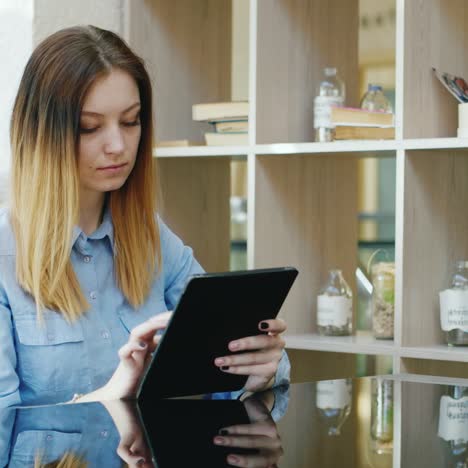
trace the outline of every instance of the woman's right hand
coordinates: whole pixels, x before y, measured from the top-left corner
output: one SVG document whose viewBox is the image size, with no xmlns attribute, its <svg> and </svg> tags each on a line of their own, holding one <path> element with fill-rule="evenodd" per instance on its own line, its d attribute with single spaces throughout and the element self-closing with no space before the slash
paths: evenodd
<svg viewBox="0 0 468 468">
<path fill-rule="evenodd" d="M 151 358 L 151 355 L 156 348 L 162 335 L 156 335 L 157 332 L 166 328 L 172 314 L 172 312 L 166 312 L 157 315 L 140 324 L 132 329 L 127 343 L 119 349 L 120 362 L 116 370 L 106 385 L 97 390 L 78 399 L 77 402 L 97 401 L 129 398 L 135 396 L 141 379 L 146 368 Z"/>
</svg>

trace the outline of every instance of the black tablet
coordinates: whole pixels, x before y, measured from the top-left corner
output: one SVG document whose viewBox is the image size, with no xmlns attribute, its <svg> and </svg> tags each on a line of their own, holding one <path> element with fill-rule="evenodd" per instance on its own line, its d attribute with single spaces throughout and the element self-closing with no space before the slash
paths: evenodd
<svg viewBox="0 0 468 468">
<path fill-rule="evenodd" d="M 246 376 L 234 375 L 223 372 L 214 363 L 215 358 L 234 353 L 228 349 L 228 343 L 236 339 L 261 334 L 258 325 L 260 321 L 276 317 L 298 273 L 297 269 L 290 267 L 197 275 L 190 279 L 173 314 L 166 330 L 156 350 L 139 388 L 138 399 L 172 397 L 238 390 L 242 388 L 247 380 Z"/>
</svg>

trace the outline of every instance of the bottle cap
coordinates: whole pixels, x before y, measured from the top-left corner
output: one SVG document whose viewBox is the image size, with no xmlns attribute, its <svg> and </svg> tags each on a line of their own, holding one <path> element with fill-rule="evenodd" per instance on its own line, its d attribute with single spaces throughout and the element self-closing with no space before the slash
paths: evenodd
<svg viewBox="0 0 468 468">
<path fill-rule="evenodd" d="M 370 84 L 368 84 L 368 91 L 382 91 L 382 86 L 378 85 Z"/>
</svg>

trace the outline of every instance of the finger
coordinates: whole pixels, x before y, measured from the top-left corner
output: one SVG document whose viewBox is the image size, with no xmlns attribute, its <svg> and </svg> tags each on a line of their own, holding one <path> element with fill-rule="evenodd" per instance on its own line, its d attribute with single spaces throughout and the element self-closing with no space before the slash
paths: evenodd
<svg viewBox="0 0 468 468">
<path fill-rule="evenodd" d="M 281 358 L 282 354 L 282 349 L 271 349 L 273 350 L 265 351 L 239 354 L 221 357 L 215 359 L 215 365 L 219 367 L 225 366 L 244 365 L 248 365 L 265 364 L 271 361 L 275 361 L 275 359 L 278 363 Z"/>
<path fill-rule="evenodd" d="M 256 436 L 278 437 L 277 429 L 275 424 L 270 420 L 251 424 L 237 425 L 233 425 L 222 429 L 222 436 L 229 437 L 233 435 Z"/>
<path fill-rule="evenodd" d="M 214 444 L 219 446 L 223 446 L 241 448 L 243 448 L 273 450 L 281 447 L 281 443 L 278 437 L 274 438 L 262 435 L 239 435 L 235 436 L 215 436 L 213 440 Z"/>
<path fill-rule="evenodd" d="M 274 376 L 277 370 L 277 362 L 271 362 L 259 365 L 235 366 L 224 367 L 218 368 L 223 372 L 231 374 L 239 375 L 258 376 L 272 378 L 270 377 Z"/>
<path fill-rule="evenodd" d="M 273 335 L 256 335 L 235 340 L 230 342 L 228 345 L 229 350 L 235 352 L 250 350 L 257 350 L 264 349 L 279 348 L 284 349 L 285 343 L 281 336 Z"/>
<path fill-rule="evenodd" d="M 159 330 L 165 329 L 166 328 L 172 314 L 172 312 L 165 312 L 157 315 L 149 319 L 133 328 L 130 334 L 129 341 L 151 340 L 155 333 Z"/>
<path fill-rule="evenodd" d="M 259 329 L 264 332 L 268 332 L 273 334 L 277 334 L 285 332 L 287 328 L 287 324 L 286 323 L 283 319 L 279 318 L 275 319 L 260 321 L 259 325 Z"/>
<path fill-rule="evenodd" d="M 125 444 L 120 444 L 118 447 L 116 452 L 121 459 L 130 466 L 142 466 L 145 461 L 145 459 L 140 455 L 136 454 L 132 454 L 128 446 L 124 445 Z"/>
<path fill-rule="evenodd" d="M 233 466 L 255 468 L 263 468 L 267 466 L 272 466 L 278 461 L 281 456 L 283 452 L 282 450 L 276 450 L 272 452 L 267 452 L 256 455 L 251 455 L 229 454 L 227 457 L 227 462 Z"/>
<path fill-rule="evenodd" d="M 127 360 L 131 358 L 133 353 L 141 354 L 142 358 L 146 355 L 148 346 L 143 340 L 139 342 L 129 342 L 120 348 L 118 352 L 119 358 L 122 360 Z"/>
</svg>

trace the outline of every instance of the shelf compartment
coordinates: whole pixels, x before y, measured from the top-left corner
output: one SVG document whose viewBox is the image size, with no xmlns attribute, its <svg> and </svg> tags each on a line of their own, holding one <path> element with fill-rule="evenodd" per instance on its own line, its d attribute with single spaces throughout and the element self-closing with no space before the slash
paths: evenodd
<svg viewBox="0 0 468 468">
<path fill-rule="evenodd" d="M 385 355 L 394 356 L 396 352 L 393 340 L 376 340 L 370 332 L 358 332 L 355 336 L 336 337 L 324 336 L 313 334 L 285 335 L 286 347 L 291 349 L 321 351 L 356 354 L 379 355 Z"/>
<path fill-rule="evenodd" d="M 438 346 L 402 347 L 399 351 L 401 358 L 411 358 L 427 360 L 444 361 L 468 362 L 468 348 L 464 347 L 450 347 L 446 345 L 436 345 Z"/>
<path fill-rule="evenodd" d="M 153 149 L 153 156 L 159 158 L 195 157 L 210 157 L 214 156 L 216 157 L 223 156 L 246 156 L 249 152 L 250 147 L 246 146 L 206 146 L 203 145 L 199 146 L 177 147 L 157 147 Z"/>
</svg>

